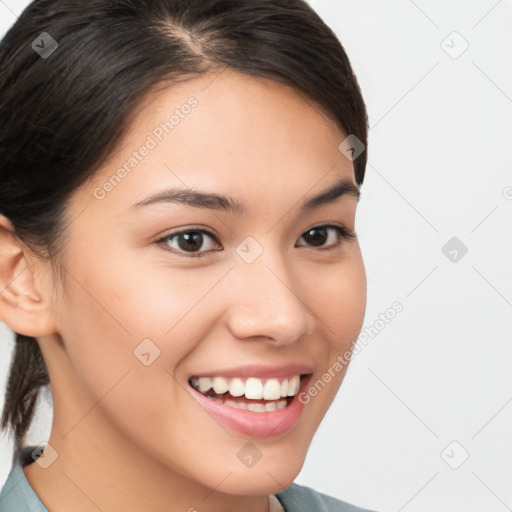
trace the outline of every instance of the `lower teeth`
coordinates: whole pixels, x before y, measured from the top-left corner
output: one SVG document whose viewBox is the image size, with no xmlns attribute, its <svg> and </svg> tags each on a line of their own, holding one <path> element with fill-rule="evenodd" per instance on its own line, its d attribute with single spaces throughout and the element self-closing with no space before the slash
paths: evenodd
<svg viewBox="0 0 512 512">
<path fill-rule="evenodd" d="M 248 410 L 252 412 L 269 412 L 277 410 L 284 409 L 288 405 L 288 401 L 284 399 L 261 402 L 236 401 L 224 396 L 224 400 L 216 396 L 204 395 L 210 399 L 236 409 Z"/>
</svg>

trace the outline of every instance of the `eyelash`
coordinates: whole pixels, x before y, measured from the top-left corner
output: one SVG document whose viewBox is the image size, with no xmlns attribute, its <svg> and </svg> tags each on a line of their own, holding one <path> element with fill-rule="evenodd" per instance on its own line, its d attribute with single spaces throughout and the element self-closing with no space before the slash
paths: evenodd
<svg viewBox="0 0 512 512">
<path fill-rule="evenodd" d="M 159 245 L 165 245 L 164 250 L 167 250 L 185 257 L 202 257 L 212 251 L 189 252 L 168 248 L 167 242 L 180 235 L 190 233 L 197 233 L 206 234 L 214 240 L 219 245 L 220 245 L 216 235 L 206 229 L 189 227 L 185 229 L 175 232 L 158 239 L 155 243 Z M 357 236 L 355 232 L 341 226 L 327 224 L 325 225 L 314 226 L 305 231 L 302 236 L 312 230 L 322 228 L 329 228 L 334 229 L 338 235 L 337 242 L 326 247 L 320 246 L 321 247 L 309 246 L 322 251 L 332 250 L 340 246 L 343 240 L 349 241 L 355 239 Z"/>
</svg>

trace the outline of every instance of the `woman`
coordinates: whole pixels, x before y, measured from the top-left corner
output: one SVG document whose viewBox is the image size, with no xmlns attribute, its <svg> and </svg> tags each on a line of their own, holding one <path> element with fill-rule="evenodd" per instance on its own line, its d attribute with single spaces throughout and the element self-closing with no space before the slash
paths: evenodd
<svg viewBox="0 0 512 512">
<path fill-rule="evenodd" d="M 345 376 L 353 344 L 362 326 L 366 299 L 365 272 L 353 222 L 366 164 L 367 118 L 365 106 L 345 52 L 333 33 L 303 0 L 36 0 L 25 10 L 2 41 L 0 49 L 0 235 L 0 316 L 17 336 L 1 426 L 12 428 L 16 446 L 12 469 L 0 497 L 1 512 L 118 510 L 173 511 L 362 510 L 293 482 L 303 464 L 309 444 Z M 50 382 L 54 416 L 48 444 L 38 447 L 23 445 L 39 388 Z"/>
</svg>

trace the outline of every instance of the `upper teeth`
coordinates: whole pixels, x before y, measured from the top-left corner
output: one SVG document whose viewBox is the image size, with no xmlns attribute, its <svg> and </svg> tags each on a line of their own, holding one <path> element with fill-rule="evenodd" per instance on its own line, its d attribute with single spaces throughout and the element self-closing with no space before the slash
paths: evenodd
<svg viewBox="0 0 512 512">
<path fill-rule="evenodd" d="M 227 379 L 222 377 L 209 377 L 191 378 L 191 385 L 203 394 L 212 389 L 218 394 L 222 394 L 228 391 L 232 396 L 237 397 L 244 395 L 248 399 L 254 399 L 277 400 L 282 397 L 293 396 L 298 392 L 300 384 L 300 376 L 296 375 L 289 379 L 280 380 L 276 378 L 265 380 L 252 377 L 245 380 L 238 378 Z"/>
</svg>

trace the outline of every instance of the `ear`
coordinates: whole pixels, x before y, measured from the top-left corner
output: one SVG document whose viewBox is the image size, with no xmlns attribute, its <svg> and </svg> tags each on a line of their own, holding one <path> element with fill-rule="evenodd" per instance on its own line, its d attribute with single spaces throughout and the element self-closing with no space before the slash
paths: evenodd
<svg viewBox="0 0 512 512">
<path fill-rule="evenodd" d="M 58 330 L 50 305 L 50 295 L 44 293 L 42 278 L 48 277 L 49 265 L 36 257 L 24 243 L 20 241 L 13 232 L 12 225 L 8 218 L 0 214 L 0 317 L 5 324 L 16 333 L 34 337 L 43 336 L 54 333 Z"/>
</svg>

